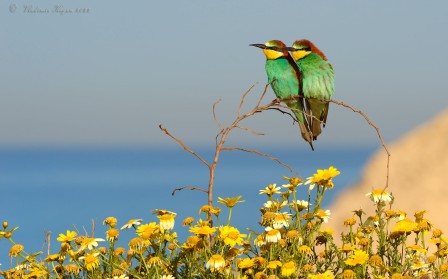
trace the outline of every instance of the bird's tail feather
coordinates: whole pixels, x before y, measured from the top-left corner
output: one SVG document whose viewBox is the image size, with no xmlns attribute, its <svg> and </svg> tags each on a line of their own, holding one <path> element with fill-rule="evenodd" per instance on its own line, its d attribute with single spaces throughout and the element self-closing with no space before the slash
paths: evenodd
<svg viewBox="0 0 448 279">
<path fill-rule="evenodd" d="M 302 138 L 309 143 L 312 150 L 314 151 L 313 142 L 313 136 L 311 132 L 310 132 L 308 127 L 303 123 L 299 121 L 298 123 L 301 131 Z"/>
</svg>

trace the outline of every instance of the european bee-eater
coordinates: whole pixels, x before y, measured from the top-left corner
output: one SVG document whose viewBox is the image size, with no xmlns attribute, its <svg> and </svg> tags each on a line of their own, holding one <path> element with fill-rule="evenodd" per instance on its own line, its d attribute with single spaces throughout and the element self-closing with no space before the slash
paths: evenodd
<svg viewBox="0 0 448 279">
<path fill-rule="evenodd" d="M 293 43 L 292 47 L 288 49 L 299 67 L 302 75 L 302 93 L 305 98 L 305 104 L 307 115 L 307 119 L 312 131 L 313 139 L 314 141 L 321 132 L 321 122 L 324 128 L 325 127 L 329 106 L 329 101 L 334 92 L 334 73 L 332 65 L 327 61 L 326 57 L 311 41 L 302 39 L 304 40 L 298 40 Z"/>
<path fill-rule="evenodd" d="M 289 53 L 285 44 L 278 40 L 272 40 L 262 44 L 251 44 L 251 45 L 262 49 L 266 57 L 266 63 L 265 67 L 268 78 L 268 82 L 271 86 L 276 96 L 284 101 L 287 106 L 292 109 L 292 111 L 296 117 L 300 128 L 303 139 L 307 141 L 313 150 L 314 150 L 312 142 L 313 138 L 307 119 L 304 114 L 304 102 L 303 98 L 292 98 L 288 100 L 287 98 L 300 95 L 301 77 L 300 69 Z"/>
</svg>

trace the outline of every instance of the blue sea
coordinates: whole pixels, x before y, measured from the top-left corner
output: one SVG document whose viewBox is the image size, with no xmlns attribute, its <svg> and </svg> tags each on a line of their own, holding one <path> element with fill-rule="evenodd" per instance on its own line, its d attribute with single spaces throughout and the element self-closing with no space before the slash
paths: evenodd
<svg viewBox="0 0 448 279">
<path fill-rule="evenodd" d="M 59 245 L 56 240 L 58 234 L 71 230 L 76 230 L 81 234 L 94 232 L 95 237 L 105 238 L 105 228 L 101 223 L 107 216 L 116 216 L 119 228 L 130 219 L 139 218 L 146 222 L 158 221 L 156 217 L 150 212 L 154 209 L 167 209 L 177 213 L 175 230 L 179 233 L 180 238 L 185 238 L 189 231 L 181 225 L 183 218 L 190 216 L 198 218 L 198 209 L 207 202 L 206 194 L 198 191 L 184 190 L 172 195 L 173 189 L 188 185 L 206 188 L 209 176 L 208 169 L 196 158 L 180 148 L 165 149 L 154 148 L 0 148 L 0 222 L 8 221 L 10 227 L 20 227 L 13 235 L 14 242 L 24 244 L 26 252 L 46 251 L 45 234 L 51 232 L 50 251 L 58 252 Z M 248 227 L 260 231 L 258 224 L 260 213 L 259 209 L 267 199 L 264 195 L 259 195 L 259 191 L 271 183 L 275 183 L 279 186 L 285 183 L 283 176 L 294 176 L 286 168 L 264 157 L 237 151 L 224 151 L 217 166 L 214 191 L 215 206 L 223 206 L 221 221 L 226 221 L 228 211 L 223 205 L 216 203 L 217 197 L 231 197 L 242 195 L 245 202 L 237 205 L 233 210 L 232 223 L 244 233 Z M 374 148 L 348 148 L 319 149 L 314 151 L 295 149 L 279 149 L 259 150 L 281 160 L 291 166 L 304 178 L 311 176 L 319 168 L 327 168 L 332 165 L 341 170 L 341 175 L 334 179 L 335 188 L 328 193 L 324 202 L 326 207 L 341 190 L 356 182 L 359 178 L 363 165 L 373 152 Z M 7 239 L 0 239 L 0 260 L 2 270 L 10 266 L 8 254 L 11 245 Z M 134 237 L 133 231 L 122 232 L 119 243 L 126 248 L 128 239 Z M 213 149 L 200 149 L 196 151 L 208 161 L 212 161 Z M 298 199 L 306 199 L 306 187 L 301 195 Z"/>
</svg>

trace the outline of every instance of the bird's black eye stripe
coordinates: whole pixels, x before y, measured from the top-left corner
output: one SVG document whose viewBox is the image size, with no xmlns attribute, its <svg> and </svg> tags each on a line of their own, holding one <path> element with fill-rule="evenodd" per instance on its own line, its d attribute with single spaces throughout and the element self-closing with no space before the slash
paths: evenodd
<svg viewBox="0 0 448 279">
<path fill-rule="evenodd" d="M 283 48 L 278 47 L 274 46 L 270 47 L 267 48 L 269 49 L 277 51 L 282 52 L 283 52 Z"/>
</svg>

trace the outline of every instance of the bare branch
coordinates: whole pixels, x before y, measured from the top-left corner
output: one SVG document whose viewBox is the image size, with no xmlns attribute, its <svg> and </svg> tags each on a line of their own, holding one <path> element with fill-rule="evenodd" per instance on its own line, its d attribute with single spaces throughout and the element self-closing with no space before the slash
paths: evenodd
<svg viewBox="0 0 448 279">
<path fill-rule="evenodd" d="M 256 107 L 259 107 L 261 103 L 261 102 L 265 95 L 270 84 L 268 84 L 270 83 L 266 84 L 263 92 L 260 98 L 259 99 L 257 104 Z"/>
<path fill-rule="evenodd" d="M 282 113 L 282 114 L 286 114 L 290 116 L 293 120 L 294 123 L 297 122 L 297 121 L 294 116 L 290 113 L 280 109 L 281 108 L 271 107 L 270 107 L 266 110 L 276 110 Z"/>
<path fill-rule="evenodd" d="M 238 118 L 241 114 L 241 112 L 242 106 L 245 100 L 246 96 L 250 93 L 257 83 L 256 83 L 252 85 L 243 95 L 241 99 L 240 104 L 238 108 L 237 114 Z"/>
<path fill-rule="evenodd" d="M 196 157 L 204 164 L 208 167 L 210 168 L 210 165 L 200 156 L 195 152 L 188 147 L 179 139 L 175 137 L 166 129 L 165 129 L 160 123 L 159 128 L 164 132 L 170 137 L 183 147 L 183 149 L 187 151 Z"/>
<path fill-rule="evenodd" d="M 186 186 L 179 188 L 175 188 L 172 193 L 172 196 L 174 196 L 177 191 L 180 191 L 186 189 L 194 190 L 199 191 L 206 193 L 208 193 L 208 191 L 204 189 L 198 187 L 190 186 Z"/>
<path fill-rule="evenodd" d="M 378 136 L 381 142 L 382 146 L 387 154 L 387 163 L 386 182 L 385 190 L 388 187 L 389 179 L 389 169 L 390 157 L 391 155 L 385 143 L 378 127 L 369 119 L 365 113 L 360 110 L 355 108 L 355 107 L 349 105 L 342 102 L 331 99 L 332 100 L 328 100 L 328 101 L 347 108 L 351 109 L 352 111 L 357 113 L 361 115 L 368 123 L 371 126 L 375 129 Z"/>
<path fill-rule="evenodd" d="M 222 126 L 218 120 L 215 113 L 215 108 L 217 104 L 221 102 L 221 99 L 218 99 L 217 101 L 213 103 L 213 116 L 216 123 L 219 128 L 220 132 L 221 131 L 223 130 Z"/>
<path fill-rule="evenodd" d="M 238 126 L 240 125 L 236 126 L 236 128 L 240 128 L 239 129 L 247 131 L 256 135 L 261 136 L 266 135 L 263 133 L 257 132 L 249 128 L 240 126 Z"/>
<path fill-rule="evenodd" d="M 232 151 L 240 151 L 257 154 L 258 155 L 260 156 L 269 158 L 269 159 L 274 161 L 287 168 L 290 172 L 295 174 L 297 177 L 302 178 L 297 172 L 292 169 L 292 167 L 291 167 L 285 163 L 284 163 L 277 158 L 271 156 L 267 154 L 262 153 L 254 149 L 246 149 L 235 147 L 222 147 L 221 150 Z"/>
</svg>

